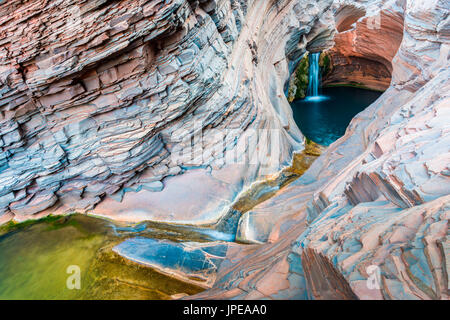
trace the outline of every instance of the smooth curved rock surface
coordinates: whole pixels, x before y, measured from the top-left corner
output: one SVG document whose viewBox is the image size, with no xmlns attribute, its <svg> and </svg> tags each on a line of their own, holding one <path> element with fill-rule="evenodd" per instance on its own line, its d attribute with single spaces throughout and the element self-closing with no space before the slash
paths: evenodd
<svg viewBox="0 0 450 320">
<path fill-rule="evenodd" d="M 228 244 L 224 243 L 209 243 L 205 244 L 190 242 L 178 243 L 165 240 L 158 240 L 141 237 L 137 237 L 128 239 L 113 248 L 113 251 L 133 261 L 156 269 L 161 272 L 204 287 L 209 287 L 214 283 L 216 272 L 228 250 Z"/>
<path fill-rule="evenodd" d="M 352 71 L 345 80 L 388 89 L 377 101 L 354 118 L 343 137 L 330 146 L 302 177 L 247 213 L 254 218 L 240 225 L 242 235 L 254 235 L 263 229 L 265 245 L 230 245 L 216 270 L 213 288 L 191 298 L 297 299 L 322 298 L 448 299 L 448 222 L 450 185 L 449 82 L 450 26 L 448 0 L 395 0 L 387 1 L 319 0 L 268 0 L 74 1 L 45 2 L 34 0 L 23 2 L 8 1 L 0 4 L 0 69 L 0 221 L 29 219 L 51 213 L 86 212 L 131 221 L 148 220 L 202 224 L 219 219 L 241 190 L 256 180 L 277 172 L 290 161 L 294 151 L 303 149 L 303 137 L 294 122 L 285 94 L 289 77 L 306 50 L 317 52 L 334 47 L 338 58 L 343 57 L 342 69 Z M 380 271 L 377 286 L 368 286 L 372 278 L 368 268 Z M 381 12 L 381 30 L 367 28 L 376 23 L 376 13 Z M 276 132 L 276 140 L 265 139 L 265 132 Z M 193 175 L 204 185 L 189 184 Z M 256 161 L 242 161 L 258 153 Z M 159 204 L 158 199 L 169 199 L 173 202 Z M 239 163 L 224 161 L 235 156 Z M 201 149 L 190 149 L 200 141 Z"/>
<path fill-rule="evenodd" d="M 384 91 L 389 87 L 393 70 L 392 61 L 397 52 L 403 37 L 403 25 L 405 0 L 381 2 L 380 7 L 375 3 L 368 5 L 360 4 L 356 2 L 334 2 L 337 33 L 335 37 L 335 46 L 327 52 L 331 59 L 331 71 L 323 79 L 323 85 L 354 84 L 376 90 Z"/>
<path fill-rule="evenodd" d="M 0 105 L 1 111 L 0 212 L 18 220 L 51 213 L 84 212 L 111 216 L 129 214 L 122 210 L 152 192 L 158 192 L 170 182 L 167 177 L 180 174 L 192 168 L 209 168 L 213 180 L 230 161 L 223 161 L 237 154 L 238 161 L 260 152 L 261 158 L 249 164 L 245 162 L 226 179 L 230 189 L 242 188 L 257 179 L 276 172 L 291 160 L 292 152 L 303 148 L 303 137 L 292 119 L 290 107 L 284 95 L 284 86 L 290 71 L 304 52 L 307 44 L 312 42 L 318 48 L 329 45 L 322 36 L 333 31 L 323 27 L 331 16 L 328 10 L 332 1 L 237 1 L 233 0 L 193 1 L 182 0 L 162 1 L 85 1 L 66 0 L 42 5 L 40 1 L 0 3 L 0 33 L 5 35 L 0 45 Z M 150 205 L 139 215 L 139 219 L 161 218 L 166 212 Z M 110 197 L 124 202 L 118 210 L 105 204 L 96 212 L 95 205 Z M 183 203 L 167 219 L 184 221 Z M 219 219 L 221 210 L 212 213 L 199 207 L 197 220 L 203 215 Z M 268 144 L 259 130 L 270 130 L 276 138 Z M 242 140 L 253 132 L 256 143 L 261 142 L 261 149 Z M 235 191 L 221 194 L 221 201 L 231 202 L 236 195 Z M 208 191 L 200 196 L 206 204 L 210 196 Z M 202 151 L 190 150 L 193 141 Z M 129 212 L 130 220 L 137 220 L 135 212 Z M 123 196 L 124 192 L 135 192 L 140 195 Z"/>
<path fill-rule="evenodd" d="M 356 297 L 362 299 L 448 299 L 449 215 L 450 174 L 449 80 L 450 26 L 448 1 L 417 1 L 411 0 L 404 3 L 404 31 L 402 43 L 392 62 L 393 70 L 391 86 L 377 101 L 353 119 L 344 136 L 329 147 L 304 175 L 273 197 L 252 209 L 252 214 L 266 217 L 272 213 L 272 230 L 267 243 L 258 247 L 252 253 L 228 254 L 232 265 L 219 271 L 219 276 L 213 288 L 191 298 L 282 298 L 301 299 L 330 297 L 330 286 L 322 281 L 329 279 L 336 283 L 335 271 L 342 275 Z M 265 218 L 263 225 L 247 224 L 248 234 L 256 233 L 270 225 Z M 321 256 L 319 263 L 325 272 L 319 280 L 312 266 L 317 265 L 316 256 Z M 372 284 L 374 270 L 379 270 L 377 286 Z"/>
</svg>

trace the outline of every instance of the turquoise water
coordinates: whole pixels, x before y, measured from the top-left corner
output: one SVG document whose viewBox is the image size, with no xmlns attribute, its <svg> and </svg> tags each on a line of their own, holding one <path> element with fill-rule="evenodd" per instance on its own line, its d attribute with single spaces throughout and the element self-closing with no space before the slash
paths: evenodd
<svg viewBox="0 0 450 320">
<path fill-rule="evenodd" d="M 310 97 L 315 97 L 319 96 L 320 76 L 320 68 L 319 66 L 320 52 L 318 53 L 314 53 L 310 54 L 310 58 L 309 63 L 310 61 L 309 70 L 309 78 L 307 92 L 307 96 Z"/>
<path fill-rule="evenodd" d="M 311 99 L 297 100 L 291 103 L 293 111 L 294 119 L 302 132 L 306 137 L 317 143 L 327 146 L 343 136 L 352 118 L 371 104 L 383 93 L 380 92 L 351 87 L 335 87 L 331 88 L 323 88 L 320 99 Z"/>
</svg>

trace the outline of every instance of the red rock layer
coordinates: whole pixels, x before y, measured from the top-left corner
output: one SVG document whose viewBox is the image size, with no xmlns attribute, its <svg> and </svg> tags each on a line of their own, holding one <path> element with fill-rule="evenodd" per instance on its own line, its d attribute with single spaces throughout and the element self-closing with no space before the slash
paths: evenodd
<svg viewBox="0 0 450 320">
<path fill-rule="evenodd" d="M 386 90 L 389 86 L 391 81 L 392 65 L 392 61 L 401 43 L 403 34 L 403 15 L 394 9 L 384 10 L 374 16 L 367 16 L 361 19 L 360 18 L 362 10 L 351 6 L 340 8 L 336 16 L 336 20 L 338 33 L 335 38 L 335 45 L 329 52 L 332 64 L 332 71 L 323 78 L 323 85 L 344 84 L 359 84 L 375 90 Z"/>
<path fill-rule="evenodd" d="M 309 296 L 316 300 L 357 300 L 358 298 L 355 294 L 346 280 L 327 258 L 311 249 L 305 249 L 302 254 L 302 263 L 305 274 Z"/>
</svg>

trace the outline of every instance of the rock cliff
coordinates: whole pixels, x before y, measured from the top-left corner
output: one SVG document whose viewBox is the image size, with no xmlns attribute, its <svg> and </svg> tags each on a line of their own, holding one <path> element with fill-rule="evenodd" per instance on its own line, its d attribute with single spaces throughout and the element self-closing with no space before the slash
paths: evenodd
<svg viewBox="0 0 450 320">
<path fill-rule="evenodd" d="M 292 119 L 290 107 L 284 96 L 284 86 L 290 70 L 305 51 L 306 45 L 324 29 L 321 16 L 327 14 L 332 1 L 306 1 L 296 5 L 293 13 L 291 1 L 156 1 L 34 1 L 1 3 L 0 106 L 1 110 L 0 209 L 3 219 L 26 219 L 51 213 L 88 212 L 129 221 L 152 220 L 197 223 L 211 222 L 219 218 L 222 211 L 246 185 L 261 177 L 276 172 L 290 161 L 294 150 L 302 150 L 303 137 Z M 256 161 L 242 161 L 256 156 Z"/>
<path fill-rule="evenodd" d="M 354 82 L 386 91 L 377 101 L 353 119 L 344 137 L 332 144 L 302 177 L 241 216 L 241 238 L 256 245 L 230 244 L 218 268 L 212 288 L 191 298 L 235 298 L 448 299 L 449 249 L 448 230 L 450 182 L 450 113 L 449 82 L 450 26 L 448 1 L 394 0 L 389 1 L 311 0 L 255 0 L 51 1 L 1 2 L 0 33 L 0 221 L 29 219 L 52 213 L 85 212 L 128 221 L 150 220 L 194 224 L 214 223 L 226 212 L 239 193 L 256 180 L 275 173 L 291 161 L 293 153 L 304 148 L 302 135 L 294 122 L 286 96 L 288 79 L 305 52 L 329 50 L 334 68 L 326 81 L 330 83 Z"/>
<path fill-rule="evenodd" d="M 228 257 L 232 267 L 224 265 L 213 289 L 194 297 L 232 298 L 336 298 L 343 299 L 355 297 L 362 299 L 448 299 L 449 249 L 448 231 L 450 182 L 449 171 L 449 69 L 449 7 L 446 1 L 391 1 L 387 4 L 379 3 L 382 16 L 386 14 L 382 9 L 389 5 L 404 19 L 403 40 L 395 57 L 388 42 L 383 56 L 380 52 L 374 56 L 392 57 L 392 81 L 388 90 L 372 105 L 353 119 L 344 137 L 330 146 L 302 177 L 270 199 L 248 212 L 247 234 L 257 242 L 269 225 L 273 226 L 265 244 L 248 253 L 231 252 Z M 357 38 L 361 23 L 367 18 L 361 17 L 352 32 Z M 356 37 L 356 47 L 350 46 L 347 51 L 363 52 Z M 342 275 L 348 285 L 336 285 L 342 282 Z M 370 43 L 378 41 L 374 33 Z"/>
<path fill-rule="evenodd" d="M 382 6 L 362 4 L 355 2 L 335 2 L 335 17 L 337 33 L 335 39 L 335 46 L 327 52 L 331 59 L 332 70 L 323 79 L 323 85 L 351 84 L 382 91 L 386 90 L 390 85 L 393 68 L 392 61 L 398 50 L 403 37 L 404 1 L 387 1 Z"/>
</svg>

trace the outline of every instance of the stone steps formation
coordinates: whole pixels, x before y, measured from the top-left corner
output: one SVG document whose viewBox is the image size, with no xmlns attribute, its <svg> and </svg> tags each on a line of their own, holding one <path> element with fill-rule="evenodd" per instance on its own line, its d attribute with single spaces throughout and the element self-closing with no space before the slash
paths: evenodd
<svg viewBox="0 0 450 320">
<path fill-rule="evenodd" d="M 222 252 L 212 288 L 189 298 L 356 299 L 448 299 L 448 230 L 450 183 L 450 89 L 449 80 L 450 25 L 448 1 L 395 0 L 391 1 L 316 0 L 214 0 L 88 1 L 78 0 L 34 1 L 2 1 L 0 9 L 0 223 L 33 219 L 51 214 L 86 213 L 129 222 L 152 221 L 199 225 L 216 223 L 244 189 L 289 165 L 294 153 L 305 149 L 304 138 L 292 118 L 292 111 L 286 97 L 286 83 L 306 52 L 328 52 L 333 68 L 324 82 L 332 84 L 355 83 L 386 92 L 374 103 L 355 117 L 342 138 L 331 145 L 300 178 L 244 214 L 239 225 L 242 240 L 254 241 L 262 231 L 266 242 L 255 245 L 231 244 Z M 374 290 L 366 285 L 374 266 L 378 272 L 380 281 Z M 241 160 L 257 152 L 261 155 L 257 161 L 224 161 L 231 156 Z M 277 132 L 277 140 L 265 140 L 263 132 Z M 250 133 L 256 133 L 254 145 L 243 143 Z M 189 150 L 195 140 L 201 151 Z M 226 139 L 216 137 L 218 132 L 227 132 Z"/>
</svg>

